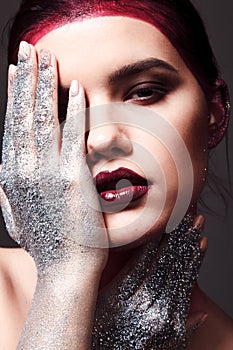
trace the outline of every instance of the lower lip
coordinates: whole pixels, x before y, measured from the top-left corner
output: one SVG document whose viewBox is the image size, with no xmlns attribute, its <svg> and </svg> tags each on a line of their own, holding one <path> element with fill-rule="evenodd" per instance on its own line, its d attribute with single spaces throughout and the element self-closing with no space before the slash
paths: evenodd
<svg viewBox="0 0 233 350">
<path fill-rule="evenodd" d="M 129 187 L 118 189 L 120 190 L 110 190 L 105 192 L 101 192 L 100 195 L 102 200 L 101 203 L 103 207 L 107 207 L 109 208 L 117 206 L 118 207 L 119 205 L 123 207 L 122 209 L 126 208 L 128 205 L 137 200 L 141 198 L 148 193 L 149 189 L 149 186 L 129 186 Z"/>
</svg>

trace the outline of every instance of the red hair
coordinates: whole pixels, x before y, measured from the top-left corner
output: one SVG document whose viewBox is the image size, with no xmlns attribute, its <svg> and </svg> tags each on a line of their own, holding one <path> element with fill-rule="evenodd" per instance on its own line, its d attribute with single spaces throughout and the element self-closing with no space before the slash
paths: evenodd
<svg viewBox="0 0 233 350">
<path fill-rule="evenodd" d="M 157 27 L 170 41 L 177 50 L 202 87 L 207 96 L 218 77 L 218 70 L 214 56 L 202 21 L 198 13 L 189 0 L 144 0 L 134 1 L 120 0 L 116 1 L 112 0 L 58 0 L 54 1 L 48 0 L 24 0 L 16 17 L 11 28 L 8 53 L 9 63 L 17 63 L 17 50 L 21 40 L 25 40 L 34 44 L 43 36 L 50 31 L 65 24 L 99 16 L 125 16 L 143 20 Z"/>
</svg>

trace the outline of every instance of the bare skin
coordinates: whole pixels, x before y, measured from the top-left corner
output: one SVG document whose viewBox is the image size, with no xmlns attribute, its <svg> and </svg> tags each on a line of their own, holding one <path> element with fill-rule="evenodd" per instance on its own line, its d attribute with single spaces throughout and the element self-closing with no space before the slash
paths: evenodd
<svg viewBox="0 0 233 350">
<path fill-rule="evenodd" d="M 3 350 L 15 350 L 22 327 L 27 313 L 29 309 L 36 283 L 36 267 L 32 258 L 22 249 L 14 249 L 0 248 L 0 282 L 1 288 L 0 299 L 1 319 L 0 340 L 0 348 Z M 209 315 L 204 324 L 198 329 L 188 350 L 228 350 L 232 347 L 233 341 L 233 323 L 231 319 L 198 288 L 193 292 L 192 307 L 192 312 L 203 310 Z"/>
<path fill-rule="evenodd" d="M 92 203 L 99 205 L 93 181 L 83 156 L 84 150 L 84 138 L 78 137 L 82 132 L 79 128 L 83 123 L 74 123 L 77 108 L 83 110 L 84 94 L 82 89 L 77 90 L 75 86 L 70 91 L 69 105 L 67 109 L 67 122 L 63 132 L 63 140 L 58 157 L 55 156 L 54 149 L 58 149 L 59 137 L 52 138 L 57 124 L 53 109 L 55 105 L 53 95 L 57 77 L 54 59 L 49 55 L 40 55 L 38 73 L 38 84 L 36 80 L 37 66 L 35 52 L 27 43 L 21 43 L 17 71 L 13 68 L 9 73 L 14 84 L 9 84 L 7 109 L 3 142 L 4 147 L 1 174 L 1 202 L 3 214 L 9 234 L 33 257 L 37 268 L 37 282 L 31 306 L 16 349 L 39 349 L 47 347 L 51 349 L 59 348 L 64 349 L 89 349 L 92 339 L 91 332 L 100 277 L 107 260 L 106 244 L 107 240 L 103 217 L 99 211 L 81 201 L 80 182 L 85 181 L 87 190 L 91 190 Z M 54 162 L 46 160 L 46 171 L 40 162 L 45 161 L 45 143 L 50 150 L 46 154 L 53 158 Z M 81 180 L 77 182 L 77 169 L 82 169 L 79 174 Z M 43 119 L 47 126 L 42 129 L 40 123 Z M 56 164 L 56 172 L 47 164 Z M 39 135 L 42 130 L 47 132 L 47 137 Z M 42 107 L 45 95 L 47 97 L 46 106 Z M 24 209 L 19 204 L 15 205 L 18 197 Z M 15 169 L 10 163 L 15 158 Z M 102 247 L 97 249 L 96 239 Z M 17 121 L 19 126 L 17 134 L 13 135 L 17 128 Z M 81 163 L 74 166 L 75 160 Z M 36 85 L 36 103 L 34 103 Z M 59 182 L 62 188 L 59 194 Z M 18 92 L 23 89 L 24 95 Z M 34 128 L 29 127 L 32 121 Z M 32 108 L 33 113 L 27 112 Z M 36 128 L 36 114 L 38 123 Z M 12 170 L 12 177 L 8 174 Z M 60 207 L 64 205 L 64 212 Z M 26 197 L 23 201 L 23 192 Z M 16 145 L 18 139 L 21 143 Z M 26 79 L 25 90 L 23 87 Z M 66 222 L 63 226 L 63 218 Z M 70 164 L 72 169 L 68 170 Z"/>
<path fill-rule="evenodd" d="M 166 39 L 155 28 L 139 21 L 119 19 L 102 19 L 91 22 L 86 22 L 84 26 L 77 24 L 73 24 L 69 27 L 69 31 L 57 29 L 39 42 L 36 48 L 38 52 L 44 47 L 54 52 L 58 60 L 60 78 L 62 87 L 68 89 L 73 78 L 81 82 L 87 95 L 88 101 L 91 107 L 102 103 L 121 102 L 136 104 L 144 103 L 151 109 L 161 114 L 179 130 L 189 150 L 193 162 L 195 177 L 195 185 L 193 193 L 194 204 L 203 186 L 203 174 L 207 160 L 207 153 L 202 151 L 206 147 L 208 128 L 207 116 L 209 111 L 202 90 L 175 50 Z M 175 174 L 174 164 L 164 148 L 146 134 L 142 132 L 135 132 L 135 128 L 120 128 L 110 124 L 107 128 L 103 127 L 97 129 L 91 128 L 87 142 L 92 174 L 94 177 L 99 171 L 113 170 L 123 164 L 135 170 L 140 171 L 131 160 L 133 141 L 143 144 L 159 160 L 166 170 L 165 174 L 168 184 L 168 188 L 165 208 L 160 220 L 154 224 L 154 217 L 156 210 L 156 205 L 161 201 L 156 192 L 162 178 L 149 179 L 154 186 L 150 193 L 155 196 L 149 217 L 141 222 L 148 225 L 149 229 L 138 234 L 155 232 L 157 236 L 161 234 L 173 207 L 177 191 L 177 176 L 171 177 L 171 172 Z M 18 310 L 17 319 L 9 318 L 10 329 L 15 328 L 15 333 L 12 337 L 12 349 L 15 348 L 36 284 L 36 271 L 34 263 L 28 255 L 20 250 L 13 250 L 11 260 L 6 250 L 2 250 L 2 264 L 3 296 L 2 304 L 8 305 L 14 301 L 14 308 Z M 107 84 L 116 67 L 120 68 L 127 64 L 134 64 L 138 60 L 148 60 L 151 56 L 173 65 L 173 69 L 166 69 L 158 74 L 163 83 L 168 81 L 167 85 L 172 89 L 164 92 L 155 91 L 154 85 L 147 87 L 146 94 L 141 98 L 145 91 L 134 91 L 126 96 L 118 95 L 119 87 L 125 87 L 125 81 L 116 83 L 115 90 Z M 224 345 L 229 347 L 232 330 L 232 325 L 229 319 L 225 316 L 209 302 L 205 301 L 202 292 L 198 292 L 193 300 L 194 311 L 205 310 L 213 322 L 207 323 L 202 339 L 198 336 L 190 349 L 201 349 L 203 344 L 208 343 L 210 335 L 213 340 L 210 349 L 218 350 L 219 339 L 223 339 Z M 127 210 L 110 215 L 106 214 L 105 219 L 110 235 L 110 240 L 119 244 L 125 244 L 125 237 L 131 241 L 141 237 L 134 237 L 138 232 L 136 223 L 145 203 L 141 201 L 139 205 L 129 212 Z M 89 60 L 88 50 L 80 51 L 79 47 L 84 47 L 88 42 L 88 47 L 96 48 L 96 38 L 88 37 L 93 24 L 100 44 L 107 44 L 102 50 L 96 50 L 93 61 Z M 123 40 L 127 41 L 122 47 L 127 49 L 130 42 L 135 50 L 133 57 L 128 57 L 129 50 L 123 51 L 121 55 L 111 55 L 112 51 L 111 46 L 113 42 L 116 48 L 116 40 Z M 114 151 L 117 141 L 117 148 L 121 150 L 122 159 L 117 158 L 110 163 L 108 150 Z M 135 37 L 135 31 L 143 37 L 144 49 L 137 52 L 137 42 L 132 42 Z M 125 225 L 130 224 L 130 230 L 127 230 L 128 238 L 121 229 L 115 231 L 117 235 L 112 234 L 111 229 L 118 228 L 119 222 Z M 110 29 L 115 40 L 106 41 L 101 38 Z M 18 259 L 23 262 L 18 275 L 14 273 L 13 262 L 19 264 Z M 19 289 L 16 296 L 11 296 L 14 292 L 14 286 L 22 283 L 24 290 Z M 149 76 L 145 75 L 140 76 L 143 83 L 154 76 L 149 70 Z M 59 50 L 61 39 L 67 44 L 67 50 Z M 144 169 L 146 175 L 154 176 L 153 168 Z M 9 350 L 8 334 L 7 330 L 3 335 L 8 350 Z M 221 324 L 221 329 L 218 334 L 213 332 L 217 324 Z M 107 53 L 108 64 L 102 60 L 103 52 Z M 75 46 L 77 50 L 74 56 L 74 48 L 71 43 L 80 40 Z M 148 89 L 152 96 L 155 92 L 156 99 L 148 98 Z M 71 57 L 75 59 L 75 64 L 66 63 Z M 25 279 L 30 280 L 29 287 L 24 286 Z M 29 271 L 29 279 L 24 272 L 26 266 Z M 90 286 L 94 278 L 93 274 L 88 281 Z M 67 71 L 67 67 L 72 67 L 71 71 Z M 186 111 L 189 107 L 188 119 Z M 161 97 L 157 100 L 157 93 Z M 184 109 L 184 102 L 188 104 Z M 94 46 L 90 45 L 92 39 Z M 145 29 L 148 35 L 145 37 Z M 25 304 L 25 296 L 28 303 Z M 75 66 L 78 70 L 74 71 Z"/>
<path fill-rule="evenodd" d="M 3 349 L 15 349 L 17 345 L 24 321 L 27 313 L 29 309 L 36 284 L 37 273 L 35 263 L 28 253 L 27 253 L 22 249 L 4 249 L 2 248 L 0 252 L 0 257 L 1 275 L 0 279 L 1 291 L 0 305 L 1 311 L 1 319 L 2 328 L 1 326 L 0 347 Z"/>
</svg>

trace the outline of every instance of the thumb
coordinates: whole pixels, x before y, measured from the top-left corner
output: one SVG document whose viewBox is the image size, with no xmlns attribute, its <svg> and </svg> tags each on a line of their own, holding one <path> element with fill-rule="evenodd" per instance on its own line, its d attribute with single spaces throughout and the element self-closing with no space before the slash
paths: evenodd
<svg viewBox="0 0 233 350">
<path fill-rule="evenodd" d="M 202 311 L 198 311 L 200 312 L 195 312 L 190 314 L 187 319 L 186 323 L 186 327 L 188 339 L 192 338 L 193 335 L 196 331 L 198 329 L 205 323 L 208 317 L 208 314 Z"/>
<path fill-rule="evenodd" d="M 19 237 L 15 226 L 15 222 L 13 216 L 13 215 L 10 204 L 3 189 L 2 188 L 0 184 L 0 204 L 2 211 L 2 213 L 8 233 L 14 241 L 15 240 L 18 244 Z M 0 170 L 2 166 L 0 164 Z"/>
</svg>

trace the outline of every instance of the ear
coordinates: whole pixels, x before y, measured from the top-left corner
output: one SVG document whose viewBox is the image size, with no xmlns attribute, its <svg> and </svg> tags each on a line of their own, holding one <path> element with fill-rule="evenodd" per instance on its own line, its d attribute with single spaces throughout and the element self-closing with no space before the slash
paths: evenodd
<svg viewBox="0 0 233 350">
<path fill-rule="evenodd" d="M 213 96 L 210 106 L 209 123 L 209 129 L 208 148 L 210 149 L 216 147 L 220 142 L 224 136 L 226 132 L 228 126 L 231 108 L 230 103 L 230 99 L 227 85 L 221 78 L 215 81 Z"/>
</svg>

